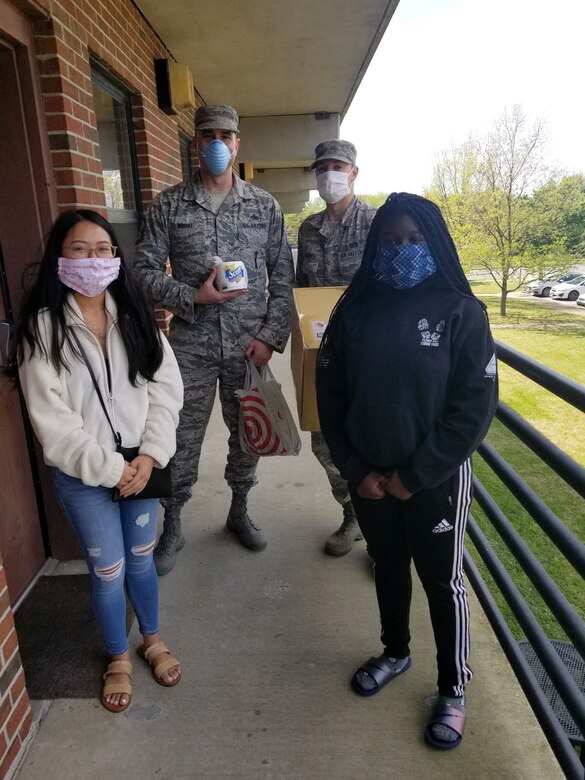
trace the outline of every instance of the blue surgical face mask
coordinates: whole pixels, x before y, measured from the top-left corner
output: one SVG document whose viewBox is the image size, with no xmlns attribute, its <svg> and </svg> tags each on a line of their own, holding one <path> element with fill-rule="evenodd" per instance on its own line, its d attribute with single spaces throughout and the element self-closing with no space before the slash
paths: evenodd
<svg viewBox="0 0 585 780">
<path fill-rule="evenodd" d="M 211 174 L 216 175 L 220 175 L 226 171 L 231 162 L 232 154 L 234 154 L 224 142 L 218 139 L 213 139 L 207 146 L 204 152 L 199 153 L 204 159 L 207 167 Z"/>
<path fill-rule="evenodd" d="M 436 263 L 429 251 L 427 244 L 407 244 L 405 245 L 391 245 L 379 247 L 373 265 L 374 276 L 378 280 L 398 289 L 414 287 L 432 275 L 437 269 Z"/>
</svg>

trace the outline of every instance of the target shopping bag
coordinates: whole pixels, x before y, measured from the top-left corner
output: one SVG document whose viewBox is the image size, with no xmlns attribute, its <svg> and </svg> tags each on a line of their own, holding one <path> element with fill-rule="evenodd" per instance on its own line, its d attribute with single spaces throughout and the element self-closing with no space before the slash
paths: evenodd
<svg viewBox="0 0 585 780">
<path fill-rule="evenodd" d="M 301 442 L 298 431 L 282 392 L 269 367 L 265 365 L 257 369 L 251 361 L 247 361 L 247 371 L 244 388 L 236 392 L 240 405 L 239 434 L 241 449 L 246 453 L 259 456 L 282 455 L 298 455 L 301 447 Z"/>
</svg>

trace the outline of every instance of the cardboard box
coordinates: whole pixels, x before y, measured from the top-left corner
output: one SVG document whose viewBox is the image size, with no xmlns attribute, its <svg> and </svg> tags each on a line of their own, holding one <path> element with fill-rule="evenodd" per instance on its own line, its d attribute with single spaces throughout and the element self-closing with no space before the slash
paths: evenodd
<svg viewBox="0 0 585 780">
<path fill-rule="evenodd" d="M 291 346 L 291 365 L 295 389 L 300 427 L 304 431 L 320 431 L 316 399 L 315 382 L 316 356 L 331 312 L 346 287 L 320 287 L 318 288 L 298 288 L 293 290 L 294 306 Z"/>
</svg>

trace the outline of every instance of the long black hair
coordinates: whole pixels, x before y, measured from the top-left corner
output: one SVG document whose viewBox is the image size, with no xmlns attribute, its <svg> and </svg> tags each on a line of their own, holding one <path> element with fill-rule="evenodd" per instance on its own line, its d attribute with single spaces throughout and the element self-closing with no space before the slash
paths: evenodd
<svg viewBox="0 0 585 780">
<path fill-rule="evenodd" d="M 32 355 L 37 348 L 57 369 L 69 367 L 63 355 L 63 346 L 66 339 L 76 355 L 79 351 L 72 341 L 66 325 L 65 308 L 70 289 L 61 282 L 57 274 L 58 259 L 62 254 L 63 244 L 68 233 L 77 224 L 84 221 L 95 224 L 107 232 L 113 245 L 119 245 L 111 224 L 95 211 L 81 209 L 65 211 L 57 218 L 47 238 L 45 248 L 34 283 L 25 294 L 11 346 L 11 370 L 14 375 L 25 358 L 25 344 L 29 347 Z M 120 276 L 107 287 L 116 303 L 118 311 L 118 325 L 127 353 L 129 364 L 129 381 L 136 386 L 139 373 L 145 380 L 152 380 L 163 359 L 163 348 L 160 333 L 155 321 L 151 307 L 120 250 Z M 52 330 L 50 347 L 43 344 L 39 329 L 39 312 L 45 309 L 49 312 Z"/>
<path fill-rule="evenodd" d="M 361 264 L 347 289 L 339 300 L 332 313 L 318 353 L 318 366 L 324 366 L 329 357 L 331 346 L 331 337 L 339 327 L 342 314 L 346 314 L 367 290 L 374 278 L 373 265 L 379 246 L 379 238 L 382 226 L 391 218 L 405 215 L 411 217 L 422 234 L 437 265 L 438 269 L 448 284 L 463 296 L 475 298 L 461 265 L 456 248 L 439 207 L 431 201 L 418 195 L 403 192 L 392 193 L 378 211 L 371 225 Z"/>
</svg>

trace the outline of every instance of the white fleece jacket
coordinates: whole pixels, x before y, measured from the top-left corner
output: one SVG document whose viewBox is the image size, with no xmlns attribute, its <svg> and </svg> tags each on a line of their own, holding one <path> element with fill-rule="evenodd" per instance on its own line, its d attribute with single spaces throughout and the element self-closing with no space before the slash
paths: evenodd
<svg viewBox="0 0 585 780">
<path fill-rule="evenodd" d="M 31 358 L 29 349 L 19 372 L 21 385 L 33 427 L 42 446 L 45 462 L 91 486 L 113 487 L 118 483 L 123 471 L 123 456 L 115 451 L 115 441 L 85 363 L 81 362 L 65 341 L 64 356 L 70 368 L 56 371 L 52 363 L 36 349 Z M 162 336 L 164 351 L 163 361 L 153 381 L 148 382 L 138 376 L 138 387 L 129 382 L 127 354 L 117 324 L 117 307 L 111 295 L 106 291 L 106 306 L 109 316 L 107 347 L 112 389 L 110 394 L 105 358 L 96 338 L 84 324 L 82 315 L 73 297 L 69 296 L 66 317 L 68 327 L 73 327 L 90 361 L 115 430 L 120 432 L 124 447 L 140 446 L 139 453 L 153 457 L 156 467 L 165 467 L 176 448 L 176 429 L 183 400 L 183 383 L 174 354 L 166 338 Z M 39 329 L 44 346 L 49 350 L 51 331 L 50 318 L 46 310 L 39 313 Z"/>
</svg>

